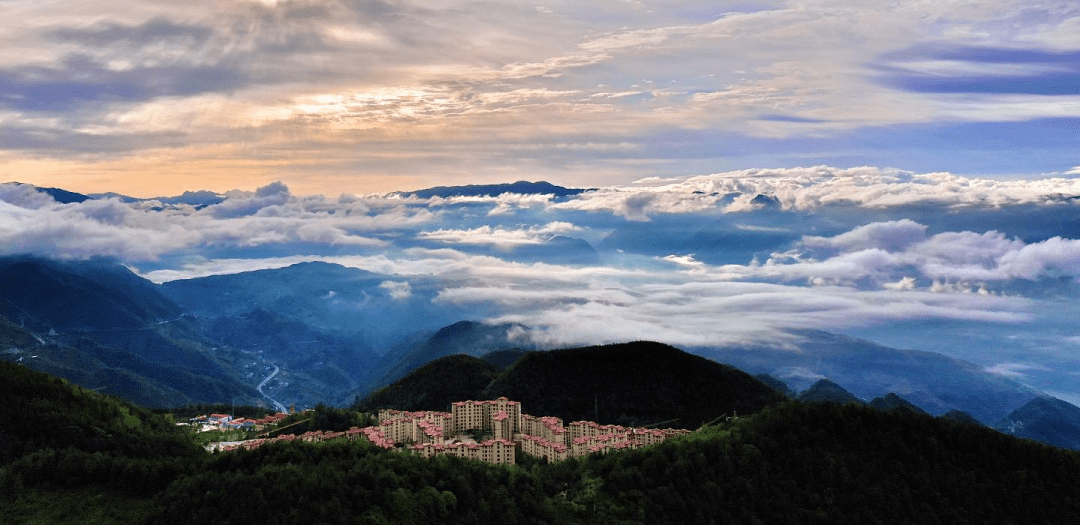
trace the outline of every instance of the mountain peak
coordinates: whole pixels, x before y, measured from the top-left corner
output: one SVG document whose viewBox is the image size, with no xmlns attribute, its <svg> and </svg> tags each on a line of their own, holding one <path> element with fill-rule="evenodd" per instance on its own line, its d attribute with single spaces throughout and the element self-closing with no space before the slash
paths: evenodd
<svg viewBox="0 0 1080 525">
<path fill-rule="evenodd" d="M 1005 433 L 1046 443 L 1051 445 L 1074 450 L 1080 450 L 1080 408 L 1057 398 L 1046 396 L 1036 398 L 1014 411 L 997 424 L 995 428 Z"/>
<path fill-rule="evenodd" d="M 587 190 L 581 189 L 567 188 L 555 185 L 545 181 L 530 182 L 526 181 L 519 181 L 512 183 L 491 184 L 481 185 L 445 186 L 435 187 L 402 193 L 420 198 L 467 196 L 477 197 L 482 196 L 496 196 L 508 193 L 521 194 L 551 194 L 557 197 L 564 197 L 578 194 Z"/>
<path fill-rule="evenodd" d="M 830 403 L 847 404 L 849 403 L 862 404 L 862 401 L 839 385 L 834 382 L 827 379 L 820 379 L 809 388 L 798 396 L 798 400 L 810 403 Z"/>
</svg>

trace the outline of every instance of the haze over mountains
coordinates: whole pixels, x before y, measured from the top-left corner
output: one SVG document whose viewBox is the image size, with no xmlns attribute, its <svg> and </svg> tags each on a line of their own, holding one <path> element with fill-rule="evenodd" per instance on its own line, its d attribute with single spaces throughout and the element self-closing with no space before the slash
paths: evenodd
<svg viewBox="0 0 1080 525">
<path fill-rule="evenodd" d="M 476 355 L 502 348 L 544 349 L 644 340 L 671 344 L 754 373 L 771 373 L 799 391 L 825 376 L 866 400 L 894 392 L 935 415 L 962 409 L 990 426 L 1044 393 L 1075 402 L 1080 385 L 1076 327 L 1080 242 L 1072 239 L 1080 221 L 1074 180 L 998 181 L 870 168 L 816 168 L 740 172 L 581 191 L 540 183 L 453 187 L 384 195 L 296 196 L 278 182 L 251 192 L 189 192 L 177 197 L 137 199 L 111 194 L 88 196 L 15 184 L 0 185 L 0 251 L 29 278 L 4 277 L 5 314 L 14 340 L 42 340 L 69 353 L 95 356 L 88 377 L 116 374 L 118 359 L 138 359 L 143 371 L 127 382 L 150 405 L 178 395 L 176 386 L 161 385 L 149 369 L 175 362 L 175 354 L 197 356 L 187 371 L 231 386 L 213 387 L 228 397 L 309 405 L 324 401 L 342 405 L 439 357 L 464 351 Z M 55 359 L 52 366 L 71 375 L 78 367 Z M 72 333 L 93 344 L 76 352 Z M 160 356 L 146 351 L 155 344 L 170 349 Z M 259 392 L 254 389 L 277 368 L 281 369 Z M 115 322 L 128 332 L 99 331 Z"/>
</svg>

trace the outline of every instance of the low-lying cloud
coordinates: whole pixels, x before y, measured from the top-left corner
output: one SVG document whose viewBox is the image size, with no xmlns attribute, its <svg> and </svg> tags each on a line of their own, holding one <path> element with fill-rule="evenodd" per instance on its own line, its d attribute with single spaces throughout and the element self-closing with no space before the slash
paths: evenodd
<svg viewBox="0 0 1080 525">
<path fill-rule="evenodd" d="M 925 320 L 1021 326 L 1039 322 L 1043 296 L 1072 296 L 1080 271 L 1080 240 L 1045 235 L 1045 225 L 1080 219 L 1073 196 L 1075 181 L 1060 179 L 1022 182 L 973 180 L 946 174 L 918 174 L 875 168 L 842 169 L 818 168 L 737 172 L 629 188 L 603 188 L 568 197 L 505 194 L 495 197 L 420 197 L 395 195 L 297 196 L 279 182 L 248 192 L 194 195 L 187 199 L 129 200 L 117 197 L 62 204 L 28 186 L 0 185 L 0 250 L 4 254 L 29 253 L 60 258 L 112 257 L 137 268 L 155 282 L 283 266 L 320 259 L 385 275 L 380 288 L 390 299 L 415 300 L 416 279 L 424 279 L 438 304 L 485 312 L 486 320 L 519 323 L 537 343 L 548 346 L 647 339 L 694 346 L 745 344 L 761 340 L 785 341 L 791 329 L 847 330 Z M 553 258 L 566 246 L 592 246 L 598 257 L 576 264 L 557 263 Z M 1014 229 L 1013 233 L 975 228 L 989 217 Z M 513 251 L 527 247 L 548 247 L 525 261 L 513 259 Z M 718 264 L 716 253 L 743 253 Z"/>
</svg>

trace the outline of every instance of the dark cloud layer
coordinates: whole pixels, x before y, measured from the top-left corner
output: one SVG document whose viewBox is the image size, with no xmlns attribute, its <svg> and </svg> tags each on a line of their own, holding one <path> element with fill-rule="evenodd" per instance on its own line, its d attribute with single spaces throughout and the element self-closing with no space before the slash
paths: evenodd
<svg viewBox="0 0 1080 525">
<path fill-rule="evenodd" d="M 226 92 L 244 85 L 245 76 L 241 71 L 238 63 L 203 66 L 176 64 L 118 70 L 111 69 L 91 57 L 74 54 L 62 60 L 59 64 L 24 66 L 0 70 L 0 107 L 26 111 L 43 111 L 56 112 L 70 110 L 89 103 L 113 103 L 146 101 L 162 97 L 188 96 L 209 92 Z"/>
<path fill-rule="evenodd" d="M 921 49 L 890 53 L 889 60 L 880 66 L 884 74 L 883 81 L 888 85 L 915 92 L 938 93 L 970 93 L 1056 95 L 1080 95 L 1080 52 L 1051 52 L 1034 49 L 975 47 L 957 47 L 959 48 Z M 931 61 L 945 62 L 938 68 L 923 71 L 916 67 L 905 67 L 905 63 L 919 65 Z"/>
</svg>

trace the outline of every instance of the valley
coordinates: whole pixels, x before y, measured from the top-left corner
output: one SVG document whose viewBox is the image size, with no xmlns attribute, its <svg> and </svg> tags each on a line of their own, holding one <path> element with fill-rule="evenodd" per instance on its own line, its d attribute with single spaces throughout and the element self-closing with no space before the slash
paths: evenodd
<svg viewBox="0 0 1080 525">
<path fill-rule="evenodd" d="M 388 278 L 337 265 L 305 263 L 284 268 L 155 285 L 107 262 L 76 263 L 27 258 L 0 259 L 12 284 L 49 275 L 49 285 L 31 292 L 8 287 L 3 300 L 3 315 L 20 322 L 3 321 L 3 359 L 58 374 L 91 388 L 152 406 L 167 407 L 187 402 L 261 405 L 280 412 L 323 405 L 354 406 L 364 398 L 392 400 L 399 409 L 446 410 L 445 406 L 416 404 L 415 388 L 395 383 L 432 363 L 451 356 L 493 359 L 497 366 L 464 372 L 469 379 L 445 377 L 446 384 L 461 384 L 455 395 L 465 398 L 506 396 L 560 412 L 579 402 L 572 420 L 593 416 L 588 394 L 555 402 L 568 385 L 585 377 L 611 377 L 612 385 L 665 378 L 664 394 L 631 389 L 614 397 L 628 400 L 621 405 L 594 395 L 597 406 L 620 416 L 610 422 L 631 425 L 659 420 L 660 413 L 640 411 L 670 397 L 672 387 L 682 383 L 672 371 L 702 370 L 702 363 L 729 363 L 753 374 L 765 374 L 799 396 L 821 378 L 831 379 L 863 401 L 896 393 L 932 415 L 960 411 L 989 426 L 1071 447 L 1080 433 L 1080 416 L 1070 411 L 1020 410 L 1049 396 L 966 362 L 930 352 L 892 349 L 866 341 L 818 331 L 794 331 L 789 334 L 800 352 L 762 347 L 692 347 L 687 350 L 707 360 L 645 368 L 639 373 L 608 366 L 592 369 L 579 359 L 573 367 L 557 364 L 561 350 L 540 348 L 518 336 L 529 328 L 515 323 L 496 324 L 462 321 L 441 325 L 450 313 L 416 316 L 398 343 L 372 347 L 364 329 L 376 311 L 388 316 L 390 297 L 380 300 L 371 295 Z M 540 381 L 557 395 L 537 398 L 513 376 L 525 365 L 555 368 Z M 42 299 L 65 305 L 74 292 L 82 302 L 115 305 L 71 315 L 41 308 Z M 671 347 L 631 345 L 611 352 L 624 353 L 645 364 Z M 711 409 L 689 416 L 689 423 L 706 421 L 720 415 Z M 328 325 L 326 319 L 343 319 L 346 311 L 353 316 L 348 324 Z M 325 302 L 328 287 L 337 288 L 333 302 Z M 357 310 L 358 297 L 366 297 L 367 305 Z M 725 412 L 743 411 L 734 405 Z M 685 407 L 688 401 L 670 400 Z"/>
</svg>

